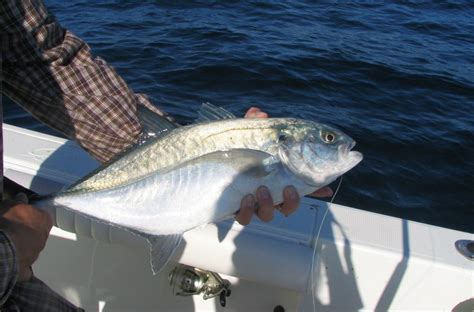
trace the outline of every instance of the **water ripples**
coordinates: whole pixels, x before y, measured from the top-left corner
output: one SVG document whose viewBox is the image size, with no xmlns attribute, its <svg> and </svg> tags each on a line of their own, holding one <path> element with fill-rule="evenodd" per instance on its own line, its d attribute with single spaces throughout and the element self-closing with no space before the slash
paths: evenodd
<svg viewBox="0 0 474 312">
<path fill-rule="evenodd" d="M 348 174 L 335 201 L 350 206 L 472 232 L 473 226 L 468 217 L 473 214 L 474 138 L 474 55 L 474 5 L 470 3 L 446 2 L 434 4 L 405 2 L 392 2 L 380 4 L 355 3 L 340 5 L 308 2 L 278 3 L 268 1 L 226 2 L 204 1 L 139 1 L 111 0 L 98 2 L 45 0 L 47 4 L 63 24 L 83 38 L 92 46 L 94 52 L 113 64 L 135 91 L 147 93 L 157 105 L 176 115 L 181 122 L 192 122 L 199 103 L 209 101 L 241 115 L 249 105 L 259 105 L 274 116 L 289 116 L 315 120 L 335 125 L 354 137 L 365 157 L 362 163 Z M 28 117 L 7 106 L 6 121 L 24 125 Z"/>
</svg>

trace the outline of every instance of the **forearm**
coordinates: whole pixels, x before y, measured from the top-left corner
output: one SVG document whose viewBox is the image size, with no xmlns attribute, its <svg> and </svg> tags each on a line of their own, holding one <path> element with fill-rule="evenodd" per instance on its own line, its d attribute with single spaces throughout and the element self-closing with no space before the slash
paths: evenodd
<svg viewBox="0 0 474 312">
<path fill-rule="evenodd" d="M 144 95 L 134 93 L 112 67 L 100 58 L 92 56 L 88 45 L 75 35 L 61 27 L 40 1 L 34 1 L 34 6 L 28 1 L 7 1 L 3 6 L 22 6 L 23 18 L 29 21 L 24 27 L 19 24 L 10 30 L 10 34 L 16 41 L 10 40 L 12 46 L 4 53 L 3 68 L 3 92 L 41 121 L 58 130 L 71 139 L 75 139 L 98 160 L 105 161 L 136 141 L 141 131 L 141 127 L 137 115 L 137 105 L 144 105 L 158 114 L 164 114 L 153 106 Z"/>
</svg>

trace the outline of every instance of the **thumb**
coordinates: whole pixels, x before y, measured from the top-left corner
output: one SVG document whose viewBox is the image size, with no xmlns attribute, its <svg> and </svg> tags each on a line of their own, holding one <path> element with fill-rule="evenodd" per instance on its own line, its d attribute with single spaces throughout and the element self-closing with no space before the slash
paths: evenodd
<svg viewBox="0 0 474 312">
<path fill-rule="evenodd" d="M 14 196 L 13 200 L 19 203 L 26 204 L 28 204 L 28 198 L 26 194 L 22 192 L 19 193 L 18 193 Z"/>
</svg>

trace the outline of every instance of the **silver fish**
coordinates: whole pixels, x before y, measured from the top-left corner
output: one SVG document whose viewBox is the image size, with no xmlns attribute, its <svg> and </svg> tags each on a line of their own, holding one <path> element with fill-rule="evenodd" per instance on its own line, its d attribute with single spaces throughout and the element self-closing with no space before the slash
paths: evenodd
<svg viewBox="0 0 474 312">
<path fill-rule="evenodd" d="M 152 246 L 152 265 L 155 272 L 159 271 L 166 263 L 181 240 L 183 233 L 198 226 L 231 218 L 238 211 L 243 196 L 255 192 L 260 185 L 267 185 L 276 204 L 283 201 L 282 192 L 287 185 L 293 185 L 301 196 L 308 194 L 330 183 L 362 161 L 362 154 L 351 150 L 355 144 L 351 138 L 335 128 L 311 121 L 287 118 L 269 118 L 265 119 L 229 119 L 199 123 L 175 129 L 164 135 L 137 146 L 64 191 L 39 203 L 40 207 L 62 207 L 111 225 L 121 227 L 146 237 Z"/>
</svg>

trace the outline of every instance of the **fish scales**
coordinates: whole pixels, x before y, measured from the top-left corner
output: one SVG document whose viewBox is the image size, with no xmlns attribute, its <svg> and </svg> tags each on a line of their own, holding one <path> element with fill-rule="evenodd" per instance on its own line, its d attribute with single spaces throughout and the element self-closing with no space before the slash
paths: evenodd
<svg viewBox="0 0 474 312">
<path fill-rule="evenodd" d="M 83 181 L 70 188 L 67 192 L 77 192 L 96 191 L 116 187 L 144 177 L 156 171 L 165 169 L 214 151 L 244 148 L 261 150 L 263 145 L 266 152 L 272 154 L 276 152 L 268 141 L 275 141 L 278 136 L 278 131 L 282 126 L 297 121 L 292 119 L 278 119 L 239 119 L 225 120 L 211 123 L 207 123 L 179 128 L 164 137 L 153 140 L 140 146 L 130 153 L 119 159 Z"/>
<path fill-rule="evenodd" d="M 116 188 L 70 195 L 66 193 L 55 198 L 55 203 L 67 207 L 80 207 L 81 213 L 93 216 L 100 220 L 105 220 L 109 223 L 130 229 L 153 235 L 165 235 L 181 233 L 202 224 L 223 220 L 233 213 L 238 207 L 243 196 L 254 191 L 262 182 L 273 190 L 280 190 L 290 183 L 301 190 L 308 191 L 312 190 L 312 186 L 306 186 L 296 178 L 289 175 L 281 168 L 262 178 L 258 172 L 247 174 L 243 173 L 261 163 L 266 154 L 262 152 L 245 150 L 235 152 L 229 152 L 229 157 L 222 158 L 219 152 L 208 154 L 195 161 L 191 161 L 182 166 L 162 174 L 152 175 L 133 183 L 125 184 Z M 275 200 L 282 201 L 281 192 L 276 192 L 272 194 Z"/>
</svg>

